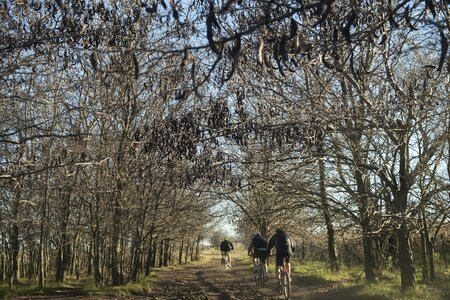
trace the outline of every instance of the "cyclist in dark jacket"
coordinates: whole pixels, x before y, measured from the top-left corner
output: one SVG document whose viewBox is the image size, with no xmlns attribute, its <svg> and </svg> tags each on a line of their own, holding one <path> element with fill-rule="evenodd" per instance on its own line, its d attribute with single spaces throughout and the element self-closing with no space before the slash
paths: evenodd
<svg viewBox="0 0 450 300">
<path fill-rule="evenodd" d="M 276 250 L 276 266 L 277 276 L 279 276 L 279 267 L 283 265 L 283 260 L 285 260 L 287 265 L 287 271 L 290 275 L 291 266 L 290 268 L 290 257 L 295 251 L 295 244 L 293 240 L 281 229 L 277 229 L 275 234 L 270 238 L 268 246 L 269 254 L 274 246 Z"/>
<path fill-rule="evenodd" d="M 222 260 L 225 260 L 225 263 L 229 266 L 227 267 L 231 267 L 230 251 L 234 250 L 234 246 L 233 246 L 232 242 L 228 241 L 226 237 L 221 243 L 220 245 L 220 249 L 222 257 Z"/>
<path fill-rule="evenodd" d="M 253 257 L 254 267 L 255 272 L 257 268 L 256 264 L 257 262 L 258 257 L 264 265 L 265 271 L 267 274 L 267 265 L 266 260 L 269 254 L 267 241 L 258 231 L 252 238 L 250 244 L 248 248 L 248 255 Z"/>
</svg>

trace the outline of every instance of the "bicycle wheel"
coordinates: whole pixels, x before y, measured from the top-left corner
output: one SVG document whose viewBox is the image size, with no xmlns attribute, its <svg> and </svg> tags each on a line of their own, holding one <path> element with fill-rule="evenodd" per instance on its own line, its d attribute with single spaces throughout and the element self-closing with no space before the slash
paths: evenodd
<svg viewBox="0 0 450 300">
<path fill-rule="evenodd" d="M 264 272 L 264 266 L 260 261 L 258 264 L 258 270 L 257 274 L 258 278 L 258 285 L 262 287 L 263 287 L 265 283 Z"/>
<path fill-rule="evenodd" d="M 260 284 L 259 269 L 259 265 L 257 265 L 257 269 L 256 274 L 253 269 L 253 271 L 255 279 L 256 286 L 259 286 Z"/>
<path fill-rule="evenodd" d="M 266 274 L 264 264 L 261 263 L 260 266 L 260 283 L 261 287 L 264 287 L 266 282 Z"/>
<path fill-rule="evenodd" d="M 288 299 L 290 298 L 291 292 L 291 280 L 289 272 L 288 274 L 287 272 L 285 277 L 286 279 L 286 293 L 285 298 Z"/>
<path fill-rule="evenodd" d="M 289 289 L 290 285 L 288 275 L 286 271 L 284 269 L 281 274 L 282 274 L 282 293 L 285 299 L 289 299 Z"/>
<path fill-rule="evenodd" d="M 279 291 L 280 295 L 283 295 L 284 287 L 283 282 L 284 284 L 284 273 L 282 269 L 280 267 L 279 274 L 278 284 L 279 286 Z"/>
<path fill-rule="evenodd" d="M 256 272 L 254 271 L 255 280 L 256 284 L 257 287 L 261 285 L 261 276 L 260 278 L 261 272 L 261 265 L 259 259 L 257 259 L 256 264 Z"/>
</svg>

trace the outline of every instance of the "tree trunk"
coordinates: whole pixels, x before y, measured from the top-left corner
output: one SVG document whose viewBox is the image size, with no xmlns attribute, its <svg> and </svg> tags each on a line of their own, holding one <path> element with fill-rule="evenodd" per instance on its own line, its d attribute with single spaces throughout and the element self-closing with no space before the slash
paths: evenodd
<svg viewBox="0 0 450 300">
<path fill-rule="evenodd" d="M 132 269 L 130 273 L 130 278 L 134 283 L 137 281 L 140 263 L 140 241 L 139 243 L 140 237 L 139 230 L 140 229 L 136 228 L 135 239 L 133 245 L 132 252 L 133 250 L 132 265 Z"/>
<path fill-rule="evenodd" d="M 16 192 L 14 195 L 12 211 L 13 223 L 11 227 L 10 240 L 11 238 L 11 258 L 10 281 L 10 285 L 17 283 L 19 278 L 19 253 L 20 249 L 19 232 L 19 228 L 18 224 L 19 222 L 19 201 L 20 193 Z"/>
<path fill-rule="evenodd" d="M 81 250 L 81 246 L 77 244 L 76 250 L 73 251 L 73 256 L 72 254 L 73 260 L 73 271 L 76 276 L 76 278 L 78 281 L 80 276 L 82 265 L 81 266 L 82 257 Z"/>
<path fill-rule="evenodd" d="M 196 260 L 194 259 L 195 251 L 195 246 L 196 242 L 194 238 L 190 247 L 190 260 L 192 261 Z"/>
<path fill-rule="evenodd" d="M 186 247 L 185 254 L 184 263 L 186 264 L 188 260 L 189 250 L 190 242 L 188 237 L 188 239 L 186 243 Z"/>
<path fill-rule="evenodd" d="M 195 259 L 196 261 L 200 259 L 200 250 L 199 245 L 200 247 L 201 238 L 199 235 L 197 238 L 196 246 L 195 255 Z"/>
<path fill-rule="evenodd" d="M 63 262 L 64 258 L 63 249 L 63 243 L 64 243 L 63 239 L 65 239 L 64 234 L 63 235 L 58 244 L 58 248 L 56 260 L 56 273 L 55 275 L 56 281 L 61 283 L 64 282 L 64 266 Z"/>
<path fill-rule="evenodd" d="M 120 192 L 116 194 L 113 202 L 114 204 L 113 208 L 112 229 L 112 233 L 111 258 L 111 267 L 112 285 L 117 286 L 121 284 L 119 267 L 120 261 L 119 263 L 120 243 L 120 227 L 121 215 L 119 199 L 118 200 Z"/>
<path fill-rule="evenodd" d="M 428 272 L 427 253 L 426 240 L 424 231 L 425 231 L 424 227 L 425 219 L 424 221 L 422 217 L 418 220 L 422 223 L 422 227 L 420 231 L 421 251 L 422 272 L 422 277 L 424 282 L 428 282 L 429 280 Z"/>
<path fill-rule="evenodd" d="M 400 140 L 399 147 L 400 162 L 399 160 L 399 178 L 400 184 L 399 189 L 393 191 L 395 204 L 397 211 L 403 219 L 401 221 L 399 229 L 397 230 L 398 246 L 398 261 L 401 273 L 401 286 L 402 290 L 416 286 L 415 272 L 415 268 L 413 263 L 412 254 L 409 238 L 410 231 L 407 224 L 406 215 L 408 200 L 408 195 L 410 188 L 410 184 L 408 174 L 409 165 L 408 164 L 408 141 L 406 132 L 402 132 Z"/>
<path fill-rule="evenodd" d="M 34 244 L 31 249 L 27 249 L 29 250 L 28 255 L 28 261 L 27 270 L 26 275 L 27 273 L 27 277 L 30 281 L 35 275 L 35 268 L 34 270 L 35 263 L 35 259 Z"/>
<path fill-rule="evenodd" d="M 92 273 L 92 267 L 93 249 L 93 244 L 92 239 L 89 245 L 87 260 L 87 273 L 88 277 L 91 277 Z"/>
<path fill-rule="evenodd" d="M 441 242 L 442 256 L 446 270 L 448 267 L 448 265 L 446 251 L 446 240 L 444 235 L 441 235 Z"/>
<path fill-rule="evenodd" d="M 184 238 L 182 238 L 180 248 L 179 247 L 178 263 L 180 266 L 182 263 L 183 254 L 184 242 Z"/>
<path fill-rule="evenodd" d="M 5 240 L 2 233 L 1 235 L 0 233 L 1 238 L 1 242 L 0 257 L 0 284 L 4 282 L 5 281 L 6 269 L 6 264 L 5 266 L 6 261 L 5 244 Z"/>
<path fill-rule="evenodd" d="M 139 252 L 137 248 L 135 248 L 133 262 L 133 266 L 131 274 L 131 279 L 133 283 L 137 282 L 139 269 L 140 261 L 140 257 Z"/>
<path fill-rule="evenodd" d="M 162 267 L 164 264 L 164 242 L 162 239 L 159 243 L 159 256 L 158 267 Z"/>
<path fill-rule="evenodd" d="M 373 282 L 377 281 L 376 260 L 373 251 L 373 239 L 370 233 L 371 229 L 370 226 L 370 222 L 367 218 L 363 220 L 362 225 L 363 242 L 364 264 L 365 277 L 367 282 Z"/>
<path fill-rule="evenodd" d="M 45 275 L 46 262 L 44 252 L 44 239 L 43 224 L 41 223 L 40 233 L 39 242 L 39 256 L 38 271 L 39 275 L 38 284 L 39 288 L 41 288 L 45 287 L 46 283 L 44 273 Z"/>
<path fill-rule="evenodd" d="M 163 252 L 163 265 L 165 266 L 169 266 L 170 243 L 167 239 L 164 243 Z"/>
<path fill-rule="evenodd" d="M 427 251 L 429 263 L 430 275 L 430 280 L 433 281 L 436 279 L 435 272 L 434 261 L 434 257 L 433 252 L 434 254 L 434 248 L 433 244 L 429 238 L 428 234 L 426 233 L 425 235 L 426 239 Z"/>
<path fill-rule="evenodd" d="M 49 178 L 49 169 L 46 172 L 46 178 L 44 191 L 43 198 L 43 202 L 41 206 L 40 221 L 39 228 L 39 232 L 38 267 L 38 275 L 39 277 L 38 282 L 38 286 L 42 289 L 46 284 L 45 277 L 46 271 L 45 273 L 46 263 L 44 253 L 45 237 L 47 217 L 48 194 Z"/>
<path fill-rule="evenodd" d="M 398 261 L 401 273 L 401 286 L 402 290 L 416 286 L 415 272 L 415 268 L 413 264 L 411 249 L 409 239 L 409 230 L 404 221 L 397 232 L 398 242 Z"/>
<path fill-rule="evenodd" d="M 423 231 L 423 235 L 425 243 L 426 250 L 425 252 L 428 259 L 429 269 L 429 278 L 431 281 L 435 280 L 435 276 L 434 259 L 433 255 L 434 251 L 434 247 L 433 244 L 430 239 L 427 222 L 424 208 L 423 207 L 421 211 L 422 217 Z M 428 274 L 427 272 L 426 280 L 428 280 Z M 422 235 L 422 230 L 421 233 Z"/>
<path fill-rule="evenodd" d="M 101 285 L 102 281 L 102 278 L 100 270 L 100 250 L 99 233 L 95 232 L 94 240 L 93 260 L 94 278 L 95 284 L 97 287 Z"/>
<path fill-rule="evenodd" d="M 153 252 L 152 255 L 152 267 L 156 267 L 157 250 L 158 245 L 157 244 L 156 242 L 153 242 L 152 251 Z"/>
<path fill-rule="evenodd" d="M 20 255 L 20 259 L 19 270 L 18 278 L 23 278 L 26 273 L 25 268 L 26 270 L 26 264 L 24 256 L 25 256 L 25 251 L 23 248 L 22 251 L 19 251 Z"/>
<path fill-rule="evenodd" d="M 60 212 L 61 221 L 59 229 L 61 237 L 60 236 L 58 247 L 58 251 L 56 261 L 56 281 L 62 283 L 64 282 L 65 277 L 65 273 L 70 263 L 70 245 L 67 234 L 68 222 L 70 218 L 71 212 L 71 192 L 64 192 L 60 189 L 59 198 L 61 201 L 61 208 Z"/>
<path fill-rule="evenodd" d="M 145 267 L 145 276 L 150 276 L 151 268 L 153 265 L 152 261 L 153 255 L 152 251 L 153 243 L 152 232 L 150 235 L 150 239 L 148 245 L 147 257 Z"/>
<path fill-rule="evenodd" d="M 63 283 L 65 278 L 65 272 L 70 264 L 71 251 L 70 246 L 66 232 L 67 228 L 67 223 L 63 221 L 62 228 L 62 233 L 61 238 L 59 242 L 57 255 L 56 260 L 56 272 L 55 276 L 57 282 Z"/>
<path fill-rule="evenodd" d="M 124 282 L 124 260 L 126 248 L 125 247 L 125 240 L 123 235 L 121 233 L 120 238 L 120 249 L 118 258 L 119 262 L 119 277 L 120 283 L 118 284 L 122 285 Z"/>
<path fill-rule="evenodd" d="M 11 279 L 14 284 L 18 282 L 19 276 L 19 252 L 20 248 L 19 235 L 19 228 L 16 223 L 12 225 L 11 238 L 12 251 L 11 264 Z"/>
<path fill-rule="evenodd" d="M 339 269 L 338 265 L 336 252 L 335 245 L 334 227 L 331 220 L 331 215 L 329 210 L 329 206 L 327 198 L 325 182 L 325 168 L 324 161 L 321 159 L 318 160 L 319 165 L 320 183 L 320 194 L 323 213 L 324 218 L 327 230 L 328 260 L 329 258 L 330 268 L 332 272 L 337 272 Z"/>
</svg>

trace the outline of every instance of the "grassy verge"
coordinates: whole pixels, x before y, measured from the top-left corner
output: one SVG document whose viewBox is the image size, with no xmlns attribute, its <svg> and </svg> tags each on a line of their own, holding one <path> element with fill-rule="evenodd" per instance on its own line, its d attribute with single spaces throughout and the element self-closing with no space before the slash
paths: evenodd
<svg viewBox="0 0 450 300">
<path fill-rule="evenodd" d="M 405 291 L 401 291 L 400 280 L 400 274 L 392 272 L 385 272 L 379 281 L 370 284 L 365 282 L 363 266 L 342 269 L 337 273 L 330 272 L 324 262 L 308 261 L 299 261 L 294 259 L 291 261 L 293 272 L 300 275 L 300 287 L 315 287 L 320 288 L 321 286 L 332 285 L 336 288 L 329 295 L 331 299 L 358 299 L 381 300 L 429 300 L 450 299 L 450 270 L 440 270 L 437 275 L 438 279 L 431 283 L 425 284 L 419 280 L 416 288 Z M 252 266 L 252 261 L 247 255 L 241 252 L 241 261 L 249 266 L 249 270 Z M 270 257 L 269 272 L 275 273 L 274 257 Z M 421 277 L 418 267 L 417 278 Z"/>
<path fill-rule="evenodd" d="M 415 299 L 420 300 L 427 300 L 450 299 L 450 278 L 448 270 L 442 271 L 437 274 L 438 279 L 431 283 L 424 283 L 419 280 L 417 286 L 413 289 L 401 291 L 400 278 L 400 273 L 385 272 L 378 282 L 370 283 L 365 283 L 363 266 L 348 269 L 344 269 L 337 273 L 331 273 L 323 262 L 293 262 L 293 268 L 295 273 L 299 273 L 305 286 L 319 285 L 331 283 L 337 286 L 336 297 L 339 299 L 350 299 L 411 300 Z M 420 278 L 419 269 L 417 273 L 417 278 Z"/>
<path fill-rule="evenodd" d="M 114 286 L 96 287 L 95 282 L 91 279 L 87 279 L 81 284 L 83 292 L 88 295 L 109 295 L 118 296 L 139 295 L 143 295 L 149 292 L 152 282 L 156 277 L 155 273 L 153 272 L 147 277 L 143 276 L 136 281 L 135 283 L 131 282 L 118 286 Z"/>
<path fill-rule="evenodd" d="M 52 282 L 48 282 L 45 288 L 39 288 L 38 283 L 34 280 L 29 280 L 25 281 L 20 281 L 11 289 L 5 284 L 0 284 L 0 298 L 5 298 L 5 299 L 14 297 L 23 296 L 34 295 L 38 296 L 53 295 L 59 292 L 64 291 L 69 291 L 74 289 L 74 285 L 72 285 L 73 280 L 69 280 L 65 283 Z M 77 294 L 81 295 L 85 294 L 81 289 L 77 289 Z"/>
<path fill-rule="evenodd" d="M 151 290 L 152 282 L 158 279 L 155 271 L 150 274 L 151 275 L 146 277 L 142 275 L 140 277 L 135 283 L 131 282 L 118 286 L 112 286 L 96 287 L 93 277 L 83 277 L 78 280 L 67 276 L 64 284 L 48 281 L 45 288 L 39 288 L 36 280 L 25 280 L 21 281 L 10 290 L 6 284 L 0 284 L 0 299 L 5 299 L 22 296 L 45 296 L 60 295 L 58 296 L 76 294 L 76 296 L 91 295 L 125 296 L 132 295 L 142 295 L 146 294 Z M 211 251 L 207 250 L 201 256 L 199 260 L 195 261 L 188 261 L 187 265 L 197 264 L 201 264 L 206 262 L 214 257 Z M 159 268 L 155 268 L 155 270 L 162 269 L 178 269 L 183 268 L 183 265 L 177 265 L 175 266 L 171 266 Z"/>
</svg>

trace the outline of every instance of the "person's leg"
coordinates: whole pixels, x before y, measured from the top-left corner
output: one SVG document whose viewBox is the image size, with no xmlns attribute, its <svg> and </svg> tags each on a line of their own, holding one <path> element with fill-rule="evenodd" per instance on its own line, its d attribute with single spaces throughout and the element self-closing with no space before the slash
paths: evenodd
<svg viewBox="0 0 450 300">
<path fill-rule="evenodd" d="M 262 251 L 256 250 L 254 252 L 254 267 L 257 268 L 257 265 L 258 259 L 262 262 L 263 262 L 261 252 Z"/>
<path fill-rule="evenodd" d="M 286 264 L 287 270 L 286 270 L 289 275 L 289 278 L 291 278 L 292 281 L 291 275 L 290 277 L 291 274 L 291 268 L 290 259 L 290 255 L 287 255 L 286 258 Z"/>
<path fill-rule="evenodd" d="M 267 277 L 268 271 L 267 260 L 267 256 L 268 256 L 266 252 L 264 253 L 263 253 L 261 257 L 261 261 L 263 265 L 264 271 L 266 275 L 266 279 Z"/>
<path fill-rule="evenodd" d="M 278 282 L 280 286 L 282 285 L 281 280 L 281 275 L 280 268 L 283 264 L 283 257 L 277 253 L 276 258 L 276 277 L 278 278 Z"/>
</svg>

